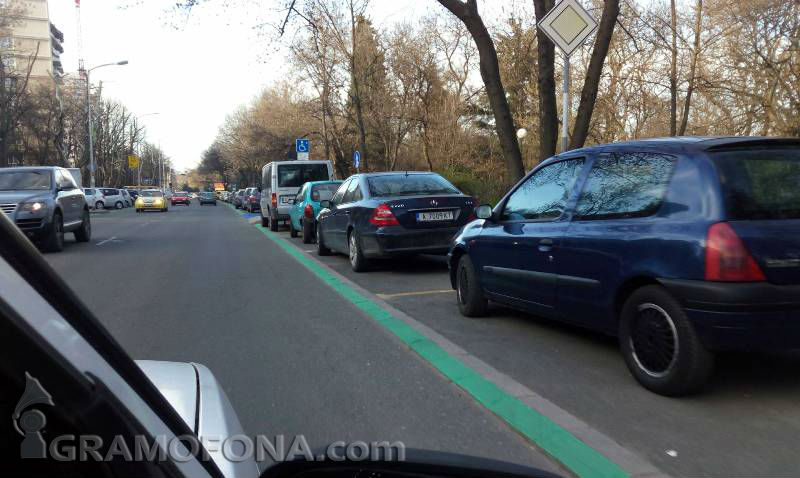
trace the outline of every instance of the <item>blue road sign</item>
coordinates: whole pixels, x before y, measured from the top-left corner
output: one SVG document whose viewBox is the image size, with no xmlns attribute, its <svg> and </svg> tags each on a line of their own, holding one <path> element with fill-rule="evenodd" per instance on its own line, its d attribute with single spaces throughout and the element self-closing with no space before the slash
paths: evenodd
<svg viewBox="0 0 800 478">
<path fill-rule="evenodd" d="M 356 169 L 359 169 L 360 165 L 361 154 L 360 153 L 357 149 L 356 151 L 354 151 L 353 157 L 354 165 Z"/>
<path fill-rule="evenodd" d="M 299 153 L 306 153 L 310 152 L 310 140 L 308 139 L 296 139 L 296 152 Z"/>
</svg>

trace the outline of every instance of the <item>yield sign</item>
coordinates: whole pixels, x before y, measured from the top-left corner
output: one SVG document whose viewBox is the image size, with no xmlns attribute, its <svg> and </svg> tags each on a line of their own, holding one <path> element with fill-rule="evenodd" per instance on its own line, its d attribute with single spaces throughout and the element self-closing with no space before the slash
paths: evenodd
<svg viewBox="0 0 800 478">
<path fill-rule="evenodd" d="M 538 25 L 541 30 L 561 49 L 564 54 L 568 56 L 586 40 L 596 29 L 598 25 L 596 21 L 583 7 L 577 0 L 562 0 L 548 12 Z"/>
</svg>

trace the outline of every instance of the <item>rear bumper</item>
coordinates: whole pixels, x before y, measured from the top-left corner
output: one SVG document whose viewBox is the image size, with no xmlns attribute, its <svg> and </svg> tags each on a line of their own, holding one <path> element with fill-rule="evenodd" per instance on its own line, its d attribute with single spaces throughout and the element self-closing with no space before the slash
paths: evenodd
<svg viewBox="0 0 800 478">
<path fill-rule="evenodd" d="M 182 204 L 186 205 L 190 205 L 190 200 L 186 199 L 187 200 L 173 200 L 171 201 L 171 205 Z"/>
<path fill-rule="evenodd" d="M 452 239 L 460 229 L 460 227 L 433 229 L 424 229 L 412 230 L 399 227 L 383 227 L 373 231 L 361 234 L 362 246 L 365 257 L 386 257 L 394 255 L 411 254 L 415 253 L 444 255 L 448 252 Z"/>
<path fill-rule="evenodd" d="M 736 349 L 741 350 L 753 349 L 773 350 L 800 349 L 800 285 L 776 285 L 763 282 L 743 283 L 730 283 L 684 280 L 660 279 L 660 281 L 681 303 L 705 345 L 712 350 Z"/>
</svg>

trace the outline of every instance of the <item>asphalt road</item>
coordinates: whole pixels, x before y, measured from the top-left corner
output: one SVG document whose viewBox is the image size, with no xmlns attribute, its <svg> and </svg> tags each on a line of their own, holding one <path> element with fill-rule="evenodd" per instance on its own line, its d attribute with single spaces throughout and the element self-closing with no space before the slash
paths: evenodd
<svg viewBox="0 0 800 478">
<path fill-rule="evenodd" d="M 134 359 L 192 361 L 206 364 L 223 384 L 248 434 L 285 435 L 288 443 L 294 435 L 303 434 L 313 448 L 337 441 L 402 441 L 407 447 L 450 451 L 536 466 L 560 473 L 565 471 L 459 388 L 443 378 L 436 370 L 326 285 L 227 206 L 199 206 L 195 203 L 188 207 L 172 207 L 168 213 L 137 214 L 131 209 L 93 215 L 93 241 L 77 245 L 69 234 L 64 252 L 45 256 Z"/>
</svg>

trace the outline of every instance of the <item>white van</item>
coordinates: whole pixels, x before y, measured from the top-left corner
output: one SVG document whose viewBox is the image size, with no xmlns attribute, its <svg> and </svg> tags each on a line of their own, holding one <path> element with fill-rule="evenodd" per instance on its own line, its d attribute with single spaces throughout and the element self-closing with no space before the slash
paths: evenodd
<svg viewBox="0 0 800 478">
<path fill-rule="evenodd" d="M 321 181 L 334 179 L 334 173 L 331 161 L 323 160 L 289 160 L 271 162 L 262 167 L 260 210 L 262 227 L 269 225 L 271 231 L 277 231 L 281 221 L 288 222 L 289 214 L 294 200 L 303 184 L 310 181 Z"/>
</svg>

